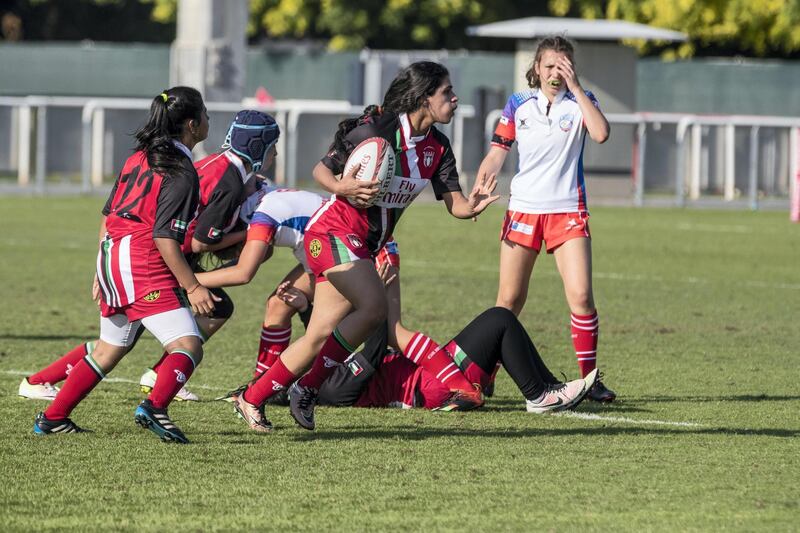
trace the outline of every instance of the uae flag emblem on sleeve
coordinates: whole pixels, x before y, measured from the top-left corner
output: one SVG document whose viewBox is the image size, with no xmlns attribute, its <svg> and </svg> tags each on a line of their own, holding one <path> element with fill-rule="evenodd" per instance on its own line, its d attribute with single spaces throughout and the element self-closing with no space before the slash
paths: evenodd
<svg viewBox="0 0 800 533">
<path fill-rule="evenodd" d="M 172 219 L 170 226 L 171 231 L 179 231 L 181 232 L 186 231 L 188 224 L 187 222 L 177 219 Z"/>
</svg>

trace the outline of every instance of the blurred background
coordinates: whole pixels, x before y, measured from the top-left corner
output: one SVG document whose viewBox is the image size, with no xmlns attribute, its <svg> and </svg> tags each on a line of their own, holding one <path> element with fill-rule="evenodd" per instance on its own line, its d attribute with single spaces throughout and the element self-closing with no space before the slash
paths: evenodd
<svg viewBox="0 0 800 533">
<path fill-rule="evenodd" d="M 461 102 L 457 118 L 444 129 L 453 142 L 465 186 L 472 181 L 508 95 L 525 87 L 524 73 L 530 66 L 538 38 L 559 33 L 575 42 L 577 70 L 583 86 L 596 94 L 612 125 L 612 139 L 601 147 L 588 141 L 585 163 L 591 202 L 642 205 L 698 205 L 796 209 L 800 112 L 800 10 L 797 2 L 703 0 L 687 3 L 558 0 L 530 3 L 499 0 L 70 0 L 0 1 L 0 194 L 105 193 L 132 147 L 131 133 L 142 123 L 152 98 L 171 85 L 192 85 L 203 92 L 211 114 L 211 133 L 196 155 L 216 150 L 234 113 L 242 107 L 259 107 L 275 115 L 283 130 L 274 178 L 291 186 L 312 187 L 311 169 L 327 149 L 338 121 L 379 100 L 398 69 L 418 59 L 432 59 L 446 64 Z M 500 185 L 507 187 L 517 161 L 509 156 Z"/>
</svg>

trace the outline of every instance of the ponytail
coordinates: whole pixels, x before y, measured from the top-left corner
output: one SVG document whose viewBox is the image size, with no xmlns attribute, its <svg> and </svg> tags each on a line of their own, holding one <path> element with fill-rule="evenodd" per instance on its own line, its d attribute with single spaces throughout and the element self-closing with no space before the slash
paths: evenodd
<svg viewBox="0 0 800 533">
<path fill-rule="evenodd" d="M 344 154 L 349 150 L 345 143 L 345 138 L 350 131 L 361 125 L 374 121 L 375 117 L 380 116 L 383 110 L 380 106 L 370 105 L 365 108 L 360 116 L 355 118 L 346 119 L 340 122 L 338 126 L 338 130 L 334 137 L 333 148 L 336 152 Z"/>
<path fill-rule="evenodd" d="M 177 86 L 164 91 L 153 99 L 151 105 L 147 122 L 133 134 L 137 141 L 136 151 L 145 151 L 150 168 L 160 172 L 181 171 L 181 158 L 185 157 L 172 141 L 179 140 L 183 132 L 184 125 L 187 120 L 201 121 L 204 105 L 201 95 L 195 88 Z"/>
</svg>

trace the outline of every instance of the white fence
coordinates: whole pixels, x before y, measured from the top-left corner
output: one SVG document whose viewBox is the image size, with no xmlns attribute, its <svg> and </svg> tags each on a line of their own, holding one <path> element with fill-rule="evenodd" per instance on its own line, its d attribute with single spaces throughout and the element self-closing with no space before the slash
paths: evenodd
<svg viewBox="0 0 800 533">
<path fill-rule="evenodd" d="M 141 111 L 149 109 L 151 99 L 137 99 L 59 97 L 0 97 L 0 107 L 12 108 L 10 140 L 11 166 L 17 166 L 17 187 L 42 193 L 47 192 L 48 108 L 78 108 L 81 113 L 81 139 L 80 143 L 81 163 L 81 192 L 88 192 L 103 186 L 107 174 L 107 144 L 111 142 L 106 134 L 106 113 L 112 110 Z M 360 114 L 363 108 L 344 101 L 286 100 L 265 105 L 251 99 L 238 103 L 207 103 L 208 113 L 225 113 L 231 116 L 243 108 L 258 109 L 273 115 L 281 128 L 282 133 L 277 146 L 279 153 L 286 155 L 277 158 L 275 172 L 278 182 L 293 186 L 298 182 L 298 161 L 307 154 L 303 153 L 298 132 L 301 119 L 307 116 L 340 118 Z M 457 161 L 462 160 L 464 120 L 475 116 L 474 107 L 461 105 L 452 123 L 447 129 Z M 195 151 L 201 156 L 206 153 L 201 144 Z M 314 152 L 313 157 L 318 159 L 321 152 Z M 330 131 L 325 131 L 324 136 L 330 138 Z M 34 161 L 34 173 L 30 167 Z"/>
<path fill-rule="evenodd" d="M 631 203 L 640 206 L 646 204 L 646 196 L 656 191 L 662 201 L 665 193 L 664 171 L 671 168 L 671 204 L 682 206 L 711 195 L 725 202 L 744 201 L 751 209 L 758 209 L 765 189 L 783 205 L 797 188 L 800 118 L 753 116 L 712 116 L 653 113 L 618 114 L 610 112 L 607 116 L 612 126 L 632 131 L 632 154 L 623 154 L 617 163 L 632 180 Z M 68 184 L 71 189 L 86 192 L 109 186 L 108 182 L 114 171 L 114 136 L 110 134 L 109 114 L 119 111 L 135 111 L 139 121 L 152 102 L 148 99 L 88 98 L 73 97 L 1 97 L 0 111 L 5 110 L 8 126 L 6 169 L 16 170 L 15 190 L 45 193 L 57 190 L 48 179 L 48 153 L 65 142 L 80 154 L 80 182 Z M 225 114 L 225 119 L 212 121 L 216 137 L 223 135 L 230 117 L 241 108 L 258 108 L 274 115 L 281 128 L 275 177 L 280 182 L 294 187 L 327 147 L 331 132 L 329 122 L 360 113 L 362 108 L 343 101 L 286 100 L 263 106 L 252 100 L 232 103 L 207 103 L 209 113 Z M 487 146 L 502 111 L 495 110 L 488 113 L 484 122 L 471 129 L 476 133 L 482 132 L 484 142 L 465 142 L 465 121 L 476 117 L 472 106 L 461 105 L 452 124 L 444 129 L 450 137 L 457 160 L 461 165 L 466 147 Z M 48 113 L 62 113 L 70 109 L 73 123 L 80 116 L 80 124 L 70 129 L 72 133 L 48 132 Z M 747 167 L 746 184 L 741 180 L 742 165 Z M 202 145 L 196 149 L 197 155 L 205 155 Z M 748 142 L 741 142 L 746 131 Z M 301 121 L 306 122 L 302 134 Z"/>
<path fill-rule="evenodd" d="M 611 125 L 624 125 L 635 126 L 630 174 L 633 182 L 633 203 L 638 206 L 644 205 L 647 185 L 645 166 L 648 155 L 648 135 L 660 130 L 666 124 L 675 126 L 674 201 L 675 206 L 685 206 L 687 202 L 701 199 L 702 184 L 708 184 L 711 180 L 709 152 L 713 149 L 707 139 L 710 127 L 721 131 L 720 140 L 714 148 L 720 161 L 718 173 L 722 174 L 721 197 L 726 202 L 737 200 L 738 192 L 735 186 L 737 150 L 736 137 L 737 128 L 747 129 L 749 137 L 747 158 L 748 166 L 747 203 L 751 209 L 758 209 L 760 200 L 759 187 L 759 155 L 762 150 L 776 158 L 779 151 L 784 160 L 770 166 L 778 167 L 770 176 L 775 189 L 781 189 L 786 193 L 779 196 L 788 198 L 794 194 L 800 179 L 798 163 L 798 152 L 800 148 L 800 118 L 792 118 L 761 116 L 712 116 L 646 112 L 629 114 L 607 113 L 606 117 Z M 777 149 L 778 136 L 768 138 L 764 151 L 759 148 L 759 133 L 765 128 L 784 130 L 786 141 L 782 150 Z M 502 112 L 498 109 L 487 114 L 484 126 L 484 136 L 487 146 Z"/>
</svg>

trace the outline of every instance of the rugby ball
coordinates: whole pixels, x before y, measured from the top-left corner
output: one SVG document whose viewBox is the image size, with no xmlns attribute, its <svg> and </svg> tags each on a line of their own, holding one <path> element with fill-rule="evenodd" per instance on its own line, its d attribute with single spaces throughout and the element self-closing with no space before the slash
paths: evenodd
<svg viewBox="0 0 800 533">
<path fill-rule="evenodd" d="M 347 175 L 357 165 L 361 165 L 355 175 L 355 179 L 367 181 L 378 181 L 379 192 L 375 195 L 367 205 L 371 206 L 381 199 L 388 190 L 395 172 L 395 155 L 392 146 L 383 137 L 371 137 L 359 143 L 349 156 L 345 164 L 343 175 Z M 353 204 L 353 199 L 347 199 Z"/>
</svg>

